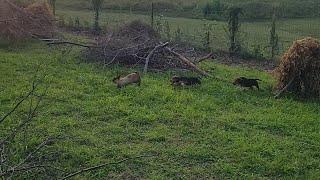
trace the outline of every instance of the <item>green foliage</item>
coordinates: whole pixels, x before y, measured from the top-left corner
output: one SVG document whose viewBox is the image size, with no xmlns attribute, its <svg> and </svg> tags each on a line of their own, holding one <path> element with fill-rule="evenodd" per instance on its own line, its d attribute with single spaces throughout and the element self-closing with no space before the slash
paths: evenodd
<svg viewBox="0 0 320 180">
<path fill-rule="evenodd" d="M 160 34 L 162 34 L 164 32 L 165 24 L 165 19 L 164 19 L 165 17 L 161 14 L 159 15 L 155 18 L 155 22 L 154 27 L 155 31 L 159 33 Z"/>
<path fill-rule="evenodd" d="M 94 19 L 94 29 L 96 32 L 97 33 L 101 31 L 99 30 L 101 30 L 99 25 L 100 11 L 101 11 L 104 0 L 91 0 L 92 7 L 95 14 Z"/>
<path fill-rule="evenodd" d="M 320 22 L 319 18 L 287 19 L 279 19 L 277 21 L 277 33 L 282 42 L 279 42 L 279 54 L 283 53 L 287 48 L 291 46 L 293 41 L 307 36 L 311 36 L 320 39 Z M 189 41 L 194 46 L 198 48 L 203 48 L 203 37 L 204 33 L 203 26 L 203 20 L 186 18 L 162 16 L 163 17 L 155 16 L 155 29 L 162 29 L 161 32 L 161 36 L 165 38 L 167 37 L 166 29 L 166 20 L 170 26 L 170 32 L 171 39 L 174 39 L 177 27 L 179 26 L 185 39 Z M 241 21 L 240 39 L 239 41 L 247 47 L 252 47 L 259 43 L 263 50 L 264 57 L 270 57 L 270 51 L 269 47 L 270 33 L 270 28 L 271 20 L 265 21 L 249 21 L 243 20 L 241 15 Z M 108 28 L 115 29 L 120 25 L 134 20 L 139 19 L 147 23 L 150 22 L 150 15 L 132 14 L 113 12 L 102 12 L 102 16 L 107 18 L 107 20 L 101 19 L 101 24 L 108 24 Z M 212 46 L 213 50 L 219 50 L 228 51 L 229 47 L 229 39 L 227 26 L 227 22 L 221 21 L 209 21 L 214 24 L 214 32 L 209 35 L 211 35 L 210 39 L 215 41 Z M 80 17 L 81 22 L 86 21 L 92 22 L 93 14 L 89 11 L 75 11 L 69 10 L 63 11 L 59 10 L 57 15 L 68 17 Z M 160 24 L 160 28 L 158 28 L 156 24 Z"/>
<path fill-rule="evenodd" d="M 58 26 L 61 27 L 65 27 L 66 26 L 65 17 L 66 16 L 60 15 L 59 14 L 58 21 Z"/>
<path fill-rule="evenodd" d="M 250 2 L 242 4 L 238 7 L 241 7 L 243 10 L 243 18 L 248 19 L 266 19 L 271 17 L 273 12 L 273 6 L 271 3 L 267 3 L 258 1 L 253 1 L 255 2 Z"/>
<path fill-rule="evenodd" d="M 228 7 L 233 6 L 237 6 L 242 8 L 244 13 L 243 17 L 246 19 L 268 19 L 272 17 L 272 10 L 274 5 L 279 7 L 278 18 L 285 18 L 308 17 L 320 17 L 319 4 L 318 0 L 242 0 L 169 0 L 162 0 L 160 1 L 154 1 L 156 11 L 163 13 L 167 13 L 166 15 L 190 17 L 195 18 L 195 17 L 203 19 L 204 14 L 206 18 L 213 19 L 226 19 L 228 15 L 227 12 Z M 106 1 L 104 7 L 113 10 L 121 10 L 130 11 L 130 7 L 132 3 L 135 3 L 134 7 L 137 12 L 144 12 L 144 14 L 149 13 L 152 1 L 130 0 L 121 0 L 117 1 Z M 57 2 L 59 9 L 64 8 L 71 8 L 74 10 L 84 10 L 90 8 L 90 1 L 86 0 L 64 0 Z"/>
<path fill-rule="evenodd" d="M 276 31 L 276 16 L 275 12 L 272 18 L 272 22 L 270 32 L 270 38 L 269 43 L 271 44 L 269 44 L 271 51 L 271 57 L 273 60 L 278 53 L 279 51 L 279 37 Z"/>
<path fill-rule="evenodd" d="M 152 1 L 151 8 L 151 27 L 154 28 L 154 12 L 155 14 L 154 9 L 154 5 Z"/>
<path fill-rule="evenodd" d="M 261 61 L 266 60 L 265 56 L 264 55 L 264 48 L 259 44 L 254 44 L 254 45 L 247 47 L 243 47 L 241 52 L 240 53 L 240 57 L 244 59 L 256 60 Z"/>
<path fill-rule="evenodd" d="M 205 18 L 214 19 L 224 19 L 225 17 L 225 13 L 228 8 L 228 5 L 224 3 L 223 3 L 219 0 L 214 0 L 210 3 L 207 3 L 203 8 L 203 14 Z"/>
<path fill-rule="evenodd" d="M 174 37 L 174 41 L 178 43 L 181 43 L 183 39 L 183 33 L 180 27 L 178 26 L 175 32 Z"/>
<path fill-rule="evenodd" d="M 76 30 L 80 30 L 81 28 L 80 19 L 81 18 L 77 17 L 75 19 L 75 28 Z"/>
<path fill-rule="evenodd" d="M 205 21 L 203 25 L 203 29 L 202 30 L 203 34 L 202 39 L 203 48 L 207 51 L 210 51 L 211 50 L 212 40 L 212 34 L 214 34 L 213 29 L 213 24 L 209 23 L 210 22 Z"/>
<path fill-rule="evenodd" d="M 70 18 L 69 16 L 68 21 L 67 27 L 71 29 L 75 27 L 74 23 L 76 22 L 74 20 L 71 16 Z"/>
<path fill-rule="evenodd" d="M 202 179 L 317 179 L 320 175 L 319 169 L 320 163 L 320 126 L 319 117 L 320 111 L 318 102 L 294 100 L 291 96 L 276 100 L 272 98 L 272 88 L 274 81 L 268 73 L 243 67 L 231 67 L 210 62 L 199 65 L 206 70 L 214 69 L 214 78 L 203 78 L 201 86 L 186 88 L 172 88 L 169 79 L 178 72 L 150 73 L 144 76 L 141 87 L 129 86 L 119 91 L 110 80 L 117 75 L 140 70 L 114 66 L 104 70 L 98 65 L 84 63 L 79 57 L 78 50 L 70 53 L 62 53 L 58 50 L 44 48 L 44 44 L 30 44 L 25 48 L 14 51 L 0 50 L 0 117 L 11 109 L 15 103 L 28 89 L 37 66 L 41 65 L 40 74 L 47 74 L 43 84 L 48 86 L 48 92 L 34 122 L 30 125 L 31 129 L 15 139 L 18 143 L 17 150 L 29 148 L 42 141 L 41 136 L 62 137 L 60 141 L 49 147 L 56 152 L 49 157 L 53 160 L 52 166 L 58 167 L 64 171 L 70 172 L 104 163 L 113 162 L 129 157 L 146 154 L 158 154 L 153 158 L 144 158 L 106 167 L 102 169 L 79 175 L 74 179 L 125 179 L 129 178 L 148 179 Z M 260 78 L 262 90 L 244 90 L 232 85 L 233 79 L 241 76 Z M 28 111 L 28 105 L 23 105 L 10 119 L 0 125 L 0 137 L 4 137 L 18 120 L 25 117 L 23 113 Z M 28 172 L 27 177 L 20 177 L 15 179 L 61 179 L 61 177 L 41 177 L 39 173 Z M 16 150 L 14 159 L 18 162 L 22 160 L 25 156 Z M 181 73 L 181 75 L 196 76 L 191 73 Z M 34 143 L 27 143 L 26 138 Z"/>
<path fill-rule="evenodd" d="M 240 26 L 241 26 L 239 18 L 240 18 L 240 14 L 242 13 L 242 9 L 237 7 L 233 7 L 229 9 L 228 24 L 228 29 L 229 46 L 229 50 L 230 54 L 236 54 L 240 52 L 241 51 L 240 34 Z"/>
<path fill-rule="evenodd" d="M 167 40 L 171 41 L 172 37 L 171 36 L 172 31 L 171 33 L 171 28 L 168 20 L 165 20 L 164 25 L 164 33 Z"/>
</svg>

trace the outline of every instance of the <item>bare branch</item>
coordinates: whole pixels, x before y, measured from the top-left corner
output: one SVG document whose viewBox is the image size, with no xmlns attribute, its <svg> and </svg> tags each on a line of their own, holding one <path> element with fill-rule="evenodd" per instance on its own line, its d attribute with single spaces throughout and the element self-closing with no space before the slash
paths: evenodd
<svg viewBox="0 0 320 180">
<path fill-rule="evenodd" d="M 203 57 L 202 57 L 195 61 L 197 63 L 199 63 L 205 60 L 209 59 L 213 57 L 213 53 L 212 52 L 207 55 Z"/>
<path fill-rule="evenodd" d="M 28 156 L 17 165 L 13 168 L 16 169 L 18 169 L 19 168 L 32 158 L 34 154 L 35 154 L 41 150 L 42 148 L 51 143 L 54 141 L 52 138 L 48 138 L 39 145 L 38 145 L 36 149 L 27 155 Z"/>
<path fill-rule="evenodd" d="M 207 77 L 211 77 L 211 75 L 197 67 L 197 66 L 185 57 L 178 53 L 172 50 L 172 49 L 168 47 L 164 48 L 174 55 L 179 58 L 179 59 L 190 67 L 192 68 L 202 75 Z"/>
<path fill-rule="evenodd" d="M 146 60 L 144 68 L 144 74 L 147 73 L 147 70 L 150 59 L 156 51 L 160 48 L 166 47 L 169 43 L 170 42 L 167 42 L 156 46 L 155 47 L 148 55 L 146 58 Z"/>
<path fill-rule="evenodd" d="M 46 93 L 47 89 L 46 90 L 43 94 L 38 97 L 38 99 L 34 108 L 29 110 L 28 116 L 26 120 L 21 123 L 18 127 L 13 130 L 9 136 L 6 137 L 4 141 L 0 142 L 0 145 L 2 145 L 6 143 L 10 140 L 14 138 L 18 132 L 30 122 L 31 122 L 35 114 L 35 113 L 38 109 L 42 100 Z M 33 89 L 36 89 L 36 87 L 37 86 L 33 85 Z M 34 93 L 34 90 L 33 91 Z"/>
<path fill-rule="evenodd" d="M 69 179 L 75 176 L 86 172 L 95 170 L 100 169 L 107 166 L 112 165 L 114 165 L 122 163 L 130 160 L 143 158 L 148 157 L 153 157 L 156 155 L 140 155 L 142 156 L 131 157 L 133 158 L 128 158 L 115 162 L 110 163 L 106 163 L 95 166 L 89 168 L 83 169 L 79 171 L 75 172 L 65 176 L 65 177 L 62 178 L 62 180 Z"/>
<path fill-rule="evenodd" d="M 278 91 L 274 97 L 276 99 L 278 99 L 282 94 L 284 92 L 289 88 L 294 81 L 296 77 L 293 77 L 289 82 L 282 90 Z"/>
<path fill-rule="evenodd" d="M 0 119 L 0 123 L 1 123 L 16 110 L 21 104 L 33 94 L 37 86 L 38 85 L 34 82 L 33 81 L 32 88 L 27 94 L 27 95 L 22 98 L 15 106 L 12 110 L 8 112 L 5 116 Z"/>
<path fill-rule="evenodd" d="M 32 165 L 34 166 L 30 166 L 22 167 L 17 169 L 13 169 L 13 168 L 6 171 L 2 173 L 0 173 L 0 177 L 5 177 L 11 175 L 13 173 L 24 172 L 29 171 L 35 169 L 45 168 L 49 168 L 61 171 L 62 172 L 64 172 L 64 170 L 62 170 L 59 168 L 53 166 L 47 165 Z"/>
<path fill-rule="evenodd" d="M 68 44 L 82 47 L 89 48 L 102 48 L 98 46 L 87 45 L 73 42 L 67 41 L 60 41 L 58 42 L 48 42 L 47 45 L 55 45 Z"/>
</svg>

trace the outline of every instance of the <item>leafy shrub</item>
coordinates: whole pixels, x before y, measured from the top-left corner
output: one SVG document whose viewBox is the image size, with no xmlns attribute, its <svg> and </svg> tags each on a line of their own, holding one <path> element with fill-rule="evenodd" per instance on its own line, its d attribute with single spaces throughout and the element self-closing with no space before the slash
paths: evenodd
<svg viewBox="0 0 320 180">
<path fill-rule="evenodd" d="M 260 19 L 269 18 L 272 16 L 273 12 L 273 6 L 270 4 L 259 2 L 249 2 L 251 3 L 246 3 L 241 6 L 241 7 L 243 10 L 243 15 L 245 18 L 254 19 Z"/>
<path fill-rule="evenodd" d="M 203 14 L 205 18 L 212 19 L 220 19 L 225 18 L 225 13 L 228 8 L 228 5 L 224 3 L 223 3 L 219 0 L 213 0 L 211 3 L 207 3 L 203 8 Z"/>
</svg>

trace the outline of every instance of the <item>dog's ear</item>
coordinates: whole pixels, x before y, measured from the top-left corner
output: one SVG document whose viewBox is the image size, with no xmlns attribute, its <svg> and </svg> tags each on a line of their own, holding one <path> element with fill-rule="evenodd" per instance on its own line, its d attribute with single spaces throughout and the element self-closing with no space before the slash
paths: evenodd
<svg viewBox="0 0 320 180">
<path fill-rule="evenodd" d="M 120 75 L 116 76 L 115 79 L 114 77 L 112 81 L 115 82 L 120 79 Z"/>
</svg>

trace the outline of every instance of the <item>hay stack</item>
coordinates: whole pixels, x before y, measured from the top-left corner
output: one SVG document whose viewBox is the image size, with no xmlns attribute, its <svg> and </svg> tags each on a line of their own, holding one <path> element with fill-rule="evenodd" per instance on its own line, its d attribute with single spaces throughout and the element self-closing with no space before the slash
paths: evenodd
<svg viewBox="0 0 320 180">
<path fill-rule="evenodd" d="M 47 3 L 39 3 L 33 4 L 25 8 L 20 7 L 16 5 L 8 0 L 0 0 L 0 36 L 10 39 L 19 39 L 29 37 L 33 35 L 43 37 L 52 37 L 55 29 L 54 26 L 54 18 L 49 8 Z"/>
<path fill-rule="evenodd" d="M 309 37 L 304 39 L 296 41 L 283 56 L 280 65 L 276 71 L 278 82 L 276 88 L 279 90 L 283 90 L 285 87 L 287 91 L 295 93 L 301 96 L 307 96 L 320 97 L 320 44 L 318 40 Z"/>
</svg>

